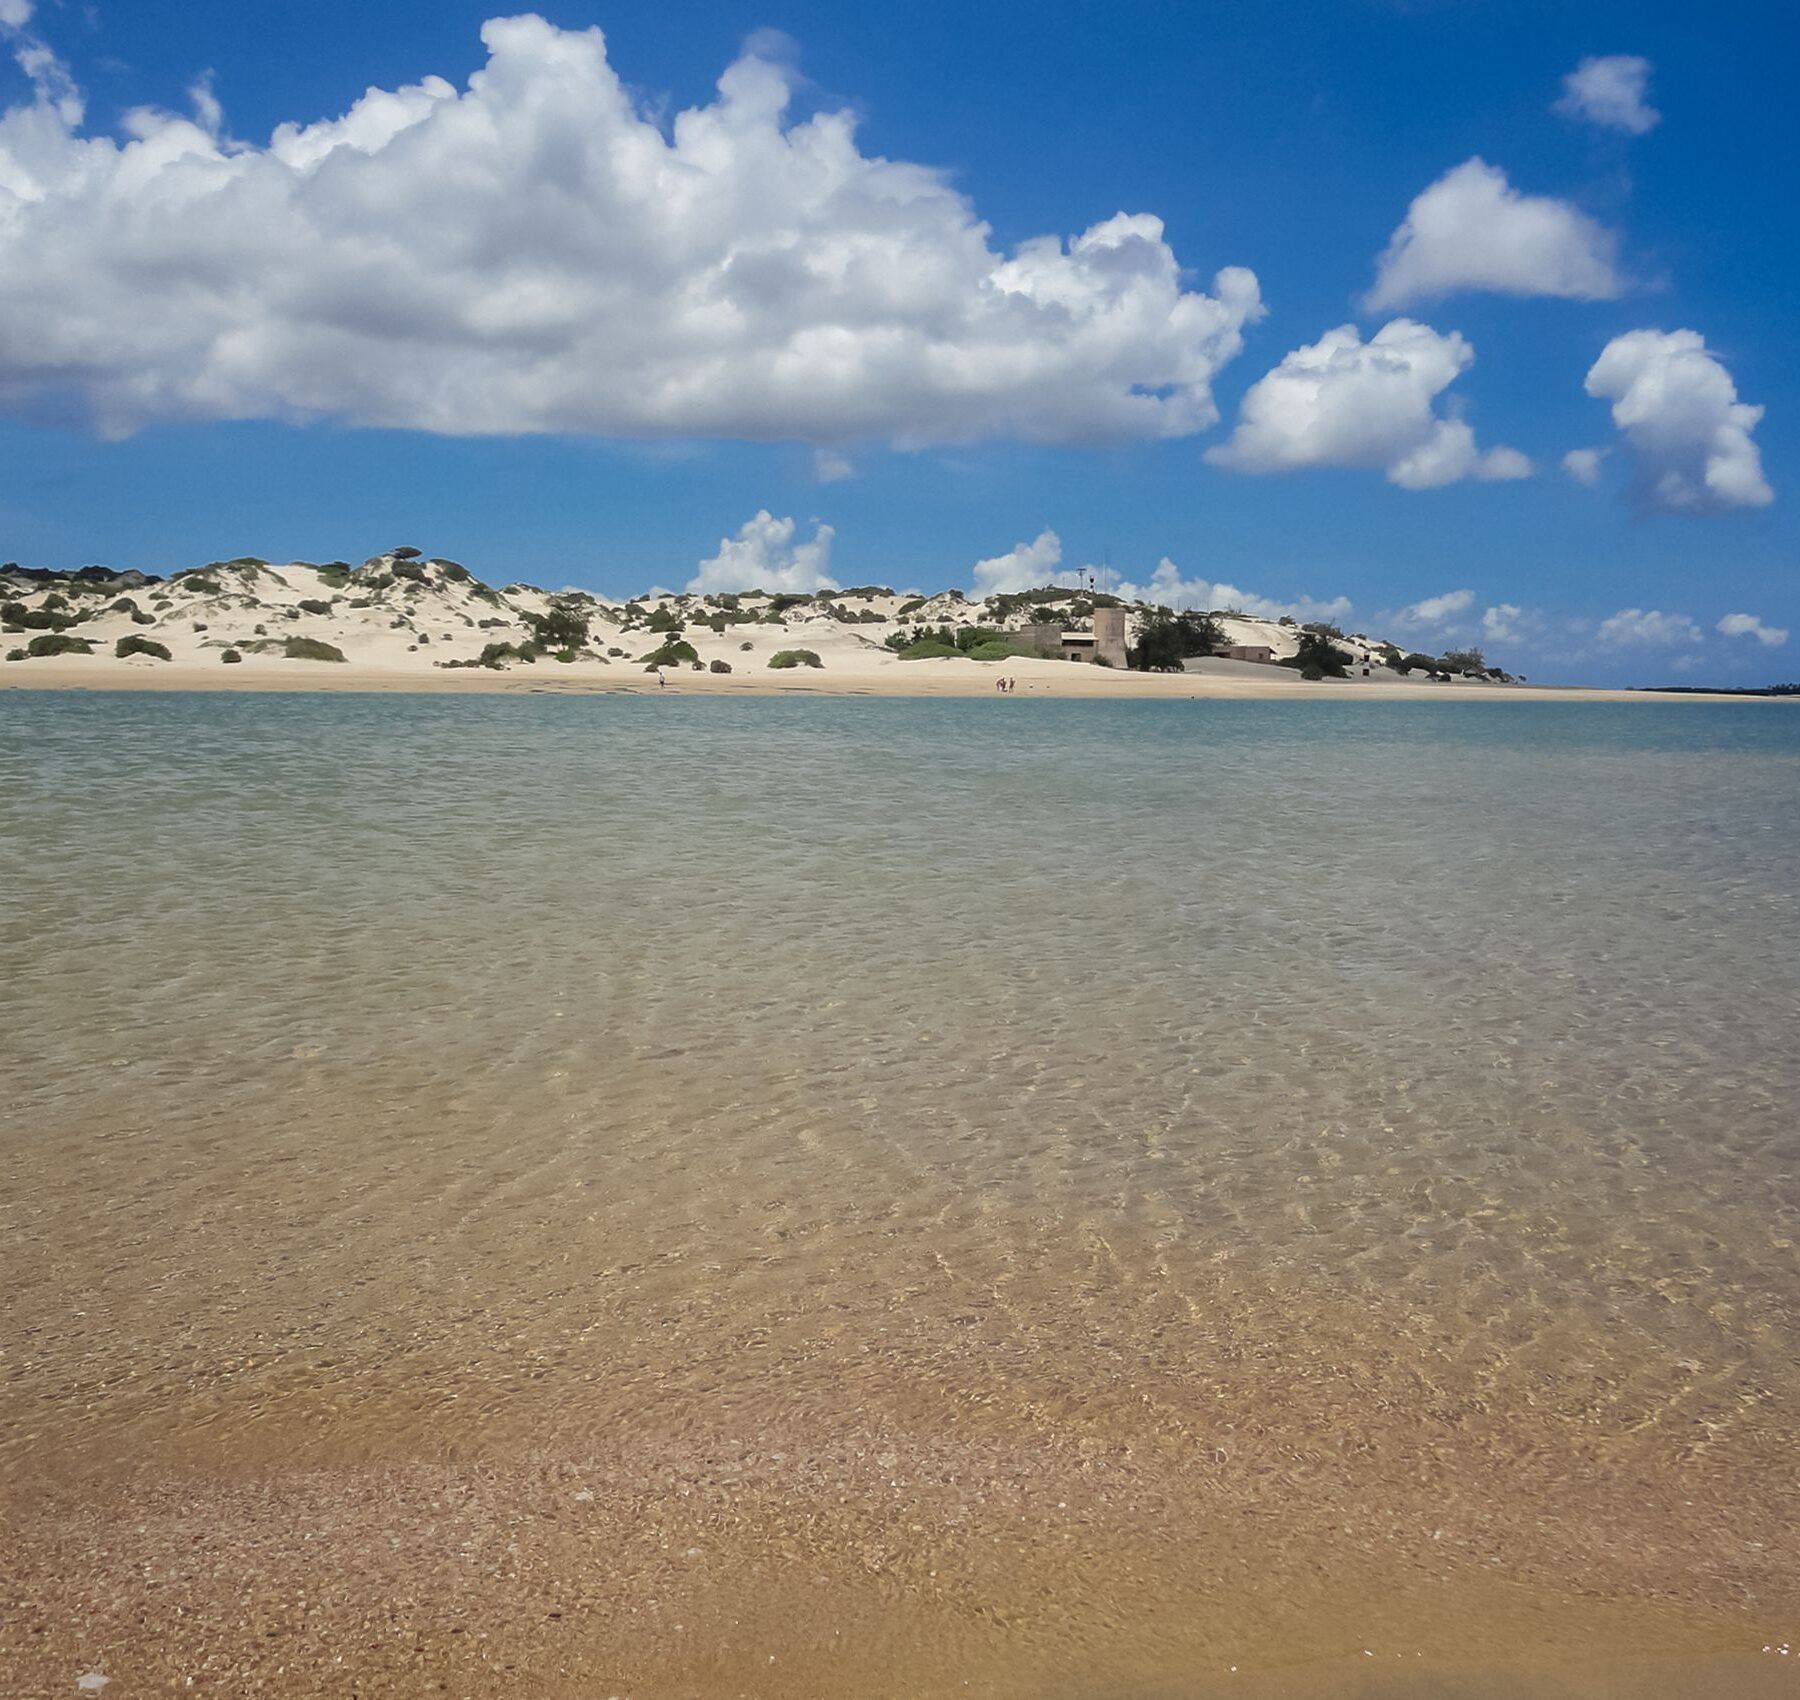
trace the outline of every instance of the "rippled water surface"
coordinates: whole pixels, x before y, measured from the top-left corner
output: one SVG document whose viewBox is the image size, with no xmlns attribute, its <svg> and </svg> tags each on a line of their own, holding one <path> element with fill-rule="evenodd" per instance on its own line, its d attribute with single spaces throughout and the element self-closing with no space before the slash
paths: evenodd
<svg viewBox="0 0 1800 1700">
<path fill-rule="evenodd" d="M 194 1675 L 229 1693 L 392 1693 L 921 1695 L 1796 1694 L 1800 1405 L 1800 712 L 1784 706 L 533 700 L 32 693 L 10 697 L 0 751 L 3 1358 L 0 1435 L 14 1595 L 0 1604 L 0 1674 L 51 1693 L 100 1668 L 127 1698 Z"/>
</svg>

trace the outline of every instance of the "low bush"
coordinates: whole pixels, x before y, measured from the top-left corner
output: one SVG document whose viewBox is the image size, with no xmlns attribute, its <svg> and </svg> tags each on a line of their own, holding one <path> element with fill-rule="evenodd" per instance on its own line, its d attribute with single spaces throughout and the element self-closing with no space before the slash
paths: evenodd
<svg viewBox="0 0 1800 1700">
<path fill-rule="evenodd" d="M 60 614 L 50 607 L 47 601 L 43 608 L 33 610 L 16 601 L 0 605 L 0 621 L 12 628 L 48 631 L 61 631 L 77 623 L 73 617 Z"/>
<path fill-rule="evenodd" d="M 335 646 L 317 639 L 302 637 L 288 637 L 283 642 L 283 653 L 286 658 L 343 663 L 347 659 L 343 652 Z"/>
<path fill-rule="evenodd" d="M 721 659 L 714 659 L 710 664 L 710 672 L 714 674 L 730 674 L 732 670 L 731 664 Z"/>
<path fill-rule="evenodd" d="M 915 640 L 898 651 L 900 660 L 958 658 L 964 653 L 954 643 L 947 643 L 937 636 L 929 636 Z"/>
<path fill-rule="evenodd" d="M 308 614 L 316 616 L 328 616 L 332 610 L 330 602 L 318 599 L 302 599 L 298 604 L 299 609 Z"/>
<path fill-rule="evenodd" d="M 171 652 L 164 644 L 135 635 L 121 636 L 114 644 L 115 657 L 122 658 L 140 654 L 164 661 L 172 660 Z"/>
<path fill-rule="evenodd" d="M 228 664 L 241 663 L 243 659 L 242 653 L 233 648 L 227 648 L 221 655 L 222 662 Z"/>
<path fill-rule="evenodd" d="M 802 666 L 815 669 L 822 668 L 823 662 L 817 653 L 811 649 L 800 648 L 779 651 L 772 655 L 768 664 L 769 668 L 781 670 L 797 668 Z"/>
<path fill-rule="evenodd" d="M 674 666 L 680 663 L 699 661 L 698 653 L 692 645 L 684 640 L 671 638 L 658 648 L 638 658 L 642 663 L 650 667 Z"/>
<path fill-rule="evenodd" d="M 741 652 L 749 652 L 754 649 L 754 645 L 752 641 L 746 640 L 741 642 L 739 647 Z"/>
<path fill-rule="evenodd" d="M 62 632 L 50 632 L 32 638 L 26 646 L 26 654 L 30 657 L 47 657 L 65 654 L 92 654 L 94 645 L 91 640 L 69 636 Z"/>
</svg>

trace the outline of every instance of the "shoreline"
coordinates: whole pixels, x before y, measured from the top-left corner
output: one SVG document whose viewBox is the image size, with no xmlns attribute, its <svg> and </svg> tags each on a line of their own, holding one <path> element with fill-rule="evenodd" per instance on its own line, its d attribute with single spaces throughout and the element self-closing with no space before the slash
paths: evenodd
<svg viewBox="0 0 1800 1700">
<path fill-rule="evenodd" d="M 255 660 L 236 668 L 94 656 L 17 661 L 0 674 L 0 689 L 32 691 L 527 695 L 531 694 L 720 697 L 778 697 L 997 698 L 998 664 L 954 661 L 896 661 L 854 669 L 789 670 L 725 675 L 671 671 L 667 686 L 641 670 L 572 670 L 550 661 L 505 670 L 389 668 L 337 663 Z M 1052 661 L 1016 660 L 1004 669 L 1019 682 L 1012 696 L 1059 700 L 1471 702 L 1642 703 L 1782 703 L 1800 699 L 1696 691 L 1676 693 L 1620 688 L 1553 685 L 1334 680 L 1317 682 L 1255 675 L 1286 671 L 1259 667 L 1254 672 L 1159 674 L 1133 673 Z"/>
</svg>

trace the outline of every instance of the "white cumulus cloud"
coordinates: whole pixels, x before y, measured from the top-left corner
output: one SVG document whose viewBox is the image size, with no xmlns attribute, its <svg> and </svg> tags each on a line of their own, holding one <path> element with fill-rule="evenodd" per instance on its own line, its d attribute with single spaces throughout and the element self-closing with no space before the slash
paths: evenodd
<svg viewBox="0 0 1800 1700">
<path fill-rule="evenodd" d="M 1159 562 L 1146 585 L 1122 581 L 1114 588 L 1121 597 L 1179 610 L 1219 611 L 1228 609 L 1264 619 L 1279 619 L 1285 615 L 1300 620 L 1340 621 L 1352 614 L 1353 604 L 1346 596 L 1323 601 L 1304 596 L 1288 601 L 1266 597 L 1222 581 L 1210 581 L 1202 577 L 1187 578 L 1173 561 L 1165 556 Z"/>
<path fill-rule="evenodd" d="M 1744 613 L 1733 613 L 1723 616 L 1716 625 L 1718 632 L 1728 637 L 1752 637 L 1766 647 L 1777 647 L 1786 643 L 1789 634 L 1787 629 L 1767 625 L 1757 616 Z"/>
<path fill-rule="evenodd" d="M 1612 401 L 1612 416 L 1637 461 L 1640 494 L 1649 506 L 1663 511 L 1698 514 L 1766 505 L 1774 499 L 1752 434 L 1765 409 L 1739 402 L 1733 380 L 1699 333 L 1686 329 L 1667 332 L 1646 329 L 1625 333 L 1609 342 L 1585 378 L 1587 394 Z"/>
<path fill-rule="evenodd" d="M 833 527 L 816 523 L 812 540 L 796 542 L 797 527 L 794 518 L 776 518 L 767 510 L 760 510 L 740 527 L 735 537 L 722 539 L 718 554 L 699 563 L 696 574 L 686 585 L 689 592 L 714 593 L 760 589 L 772 592 L 809 592 L 840 587 L 828 574 Z"/>
<path fill-rule="evenodd" d="M 1598 483 L 1601 464 L 1605 451 L 1592 448 L 1578 448 L 1568 451 L 1562 458 L 1561 465 L 1563 470 L 1573 481 L 1591 489 Z"/>
<path fill-rule="evenodd" d="M 1617 236 L 1566 201 L 1524 194 L 1511 187 L 1504 172 L 1476 157 L 1456 167 L 1425 189 L 1414 201 L 1377 262 L 1377 277 L 1364 302 L 1370 312 L 1385 310 L 1462 291 L 1489 291 L 1518 296 L 1547 296 L 1589 300 L 1615 298 L 1625 287 L 1615 265 Z"/>
<path fill-rule="evenodd" d="M 1661 114 L 1649 105 L 1646 98 L 1652 68 L 1649 59 L 1633 55 L 1584 56 L 1576 69 L 1563 78 L 1563 93 L 1553 108 L 1559 114 L 1636 136 L 1646 133 L 1660 121 Z"/>
<path fill-rule="evenodd" d="M 972 586 L 980 596 L 1020 591 L 1048 585 L 1062 560 L 1061 540 L 1054 530 L 1045 528 L 1031 542 L 1020 542 L 1004 554 L 976 562 L 972 572 Z"/>
<path fill-rule="evenodd" d="M 1694 621 L 1686 615 L 1634 608 L 1624 609 L 1602 621 L 1597 630 L 1598 639 L 1605 644 L 1623 647 L 1662 647 L 1699 642 L 1703 636 Z"/>
<path fill-rule="evenodd" d="M 1524 636 L 1534 620 L 1519 604 L 1499 603 L 1485 609 L 1481 617 L 1481 626 L 1484 637 L 1493 642 L 1517 642 Z"/>
<path fill-rule="evenodd" d="M 1473 362 L 1474 352 L 1458 333 L 1441 334 L 1424 324 L 1397 318 L 1364 343 L 1353 324 L 1329 331 L 1317 343 L 1294 350 L 1245 393 L 1236 430 L 1227 442 L 1207 451 L 1210 462 L 1241 472 L 1268 473 L 1323 466 L 1381 468 L 1391 482 L 1409 489 L 1425 489 L 1467 478 L 1512 479 L 1530 475 L 1530 462 L 1515 449 L 1478 450 L 1473 431 L 1464 421 L 1437 414 L 1435 399 Z"/>
<path fill-rule="evenodd" d="M 199 120 L 147 109 L 128 114 L 119 136 L 85 134 L 77 110 L 40 100 L 0 116 L 0 409 L 21 413 L 83 403 L 103 431 L 122 434 L 151 421 L 233 418 L 326 419 L 454 434 L 553 432 L 916 444 L 1007 437 L 1059 443 L 1188 435 L 1216 421 L 1211 381 L 1262 309 L 1254 273 L 1228 266 L 1206 293 L 1190 287 L 1155 215 L 1121 212 L 1068 239 L 1043 235 L 1001 252 L 974 206 L 931 167 L 862 153 L 849 111 L 793 116 L 791 69 L 754 45 L 721 75 L 716 97 L 661 124 L 620 80 L 598 29 L 564 30 L 525 15 L 485 23 L 486 63 L 461 91 L 441 78 L 369 92 L 340 118 L 281 124 L 263 146 L 220 140 L 210 89 Z"/>
<path fill-rule="evenodd" d="M 1472 607 L 1475 599 L 1473 591 L 1463 589 L 1420 600 L 1404 608 L 1394 617 L 1395 623 L 1409 629 L 1439 629 L 1453 624 Z"/>
<path fill-rule="evenodd" d="M 0 0 L 0 28 L 15 30 L 23 29 L 30 21 L 33 15 L 34 7 L 31 0 Z"/>
</svg>

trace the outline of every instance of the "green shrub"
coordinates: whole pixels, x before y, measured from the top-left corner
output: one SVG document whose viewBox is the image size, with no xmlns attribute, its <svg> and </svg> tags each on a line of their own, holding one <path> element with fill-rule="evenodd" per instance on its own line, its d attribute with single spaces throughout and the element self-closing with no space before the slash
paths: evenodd
<svg viewBox="0 0 1800 1700">
<path fill-rule="evenodd" d="M 529 662 L 535 661 L 535 654 L 527 652 L 526 648 L 498 640 L 485 645 L 475 664 L 498 670 L 504 661 L 513 659 Z"/>
<path fill-rule="evenodd" d="M 6 661 L 21 661 L 28 658 L 27 651 L 23 648 L 16 647 L 7 651 L 5 657 Z"/>
<path fill-rule="evenodd" d="M 116 657 L 123 658 L 139 654 L 166 661 L 172 660 L 171 652 L 164 644 L 135 635 L 125 635 L 116 640 L 114 651 Z"/>
<path fill-rule="evenodd" d="M 50 632 L 31 638 L 26 647 L 26 654 L 31 657 L 47 657 L 65 654 L 92 654 L 94 645 L 91 640 L 73 637 L 61 632 Z"/>
<path fill-rule="evenodd" d="M 391 572 L 394 578 L 422 584 L 426 578 L 425 570 L 415 559 L 408 557 L 397 557 L 391 564 Z"/>
<path fill-rule="evenodd" d="M 896 616 L 903 618 L 925 605 L 928 599 L 924 597 L 915 597 L 903 603 Z"/>
<path fill-rule="evenodd" d="M 141 611 L 136 611 L 131 616 L 133 623 L 139 625 L 153 625 L 155 621 L 154 615 Z"/>
<path fill-rule="evenodd" d="M 1336 648 L 1327 635 L 1303 627 L 1295 655 L 1284 659 L 1277 664 L 1299 670 L 1304 678 L 1309 668 L 1317 668 L 1321 676 L 1342 678 L 1346 676 L 1346 667 L 1351 658 L 1348 653 Z"/>
<path fill-rule="evenodd" d="M 714 674 L 729 674 L 733 671 L 731 664 L 721 659 L 713 659 L 710 664 L 710 672 Z"/>
<path fill-rule="evenodd" d="M 753 650 L 754 646 L 753 642 L 749 640 L 742 641 L 739 646 L 741 652 L 749 652 Z"/>
<path fill-rule="evenodd" d="M 304 637 L 290 637 L 283 640 L 283 654 L 288 659 L 299 659 L 342 663 L 347 659 L 341 650 L 330 644 L 316 639 Z"/>
<path fill-rule="evenodd" d="M 1214 616 L 1189 611 L 1178 615 L 1160 611 L 1144 622 L 1128 657 L 1129 665 L 1140 670 L 1174 671 L 1179 670 L 1186 657 L 1209 655 L 1224 644 L 1225 633 Z"/>
<path fill-rule="evenodd" d="M 915 640 L 898 651 L 900 660 L 955 658 L 961 657 L 965 653 L 953 643 L 947 643 L 937 636 L 929 636 Z"/>
<path fill-rule="evenodd" d="M 556 605 L 543 615 L 526 614 L 523 619 L 532 630 L 535 640 L 547 648 L 582 648 L 589 640 L 589 616 L 568 605 Z"/>
<path fill-rule="evenodd" d="M 437 567 L 442 575 L 453 582 L 471 582 L 473 575 L 459 563 L 443 558 L 433 558 L 429 564 Z"/>
<path fill-rule="evenodd" d="M 67 629 L 76 623 L 75 618 L 55 612 L 46 600 L 45 607 L 35 610 L 29 609 L 22 603 L 14 601 L 0 605 L 0 620 L 12 627 L 34 630 L 57 631 Z"/>
<path fill-rule="evenodd" d="M 802 666 L 815 669 L 822 668 L 823 662 L 817 653 L 810 649 L 799 648 L 779 651 L 772 655 L 768 664 L 769 668 L 781 670 L 797 668 Z"/>
<path fill-rule="evenodd" d="M 228 664 L 241 663 L 243 658 L 240 652 L 233 648 L 228 648 L 222 652 L 221 661 Z"/>
<path fill-rule="evenodd" d="M 328 589 L 339 590 L 348 586 L 351 571 L 345 563 L 329 563 L 316 569 L 320 580 Z"/>
<path fill-rule="evenodd" d="M 671 666 L 684 662 L 698 662 L 698 654 L 693 645 L 683 640 L 671 638 L 657 649 L 647 653 L 638 659 L 647 666 L 652 668 Z"/>
<path fill-rule="evenodd" d="M 411 561 L 419 559 L 423 552 L 416 547 L 402 546 L 387 552 L 395 561 Z"/>
<path fill-rule="evenodd" d="M 301 599 L 297 606 L 303 612 L 316 616 L 328 616 L 332 610 L 330 602 L 318 599 Z"/>
<path fill-rule="evenodd" d="M 1310 662 L 1299 669 L 1300 677 L 1304 680 L 1311 682 L 1317 682 L 1324 679 L 1325 675 L 1322 669 L 1318 664 Z"/>
<path fill-rule="evenodd" d="M 196 575 L 177 575 L 176 582 L 180 582 L 184 588 L 196 594 L 216 596 L 222 594 L 222 588 L 216 580 Z"/>
<path fill-rule="evenodd" d="M 578 658 L 578 651 L 573 648 L 564 648 L 555 652 L 554 659 L 562 663 L 574 663 Z"/>
</svg>

